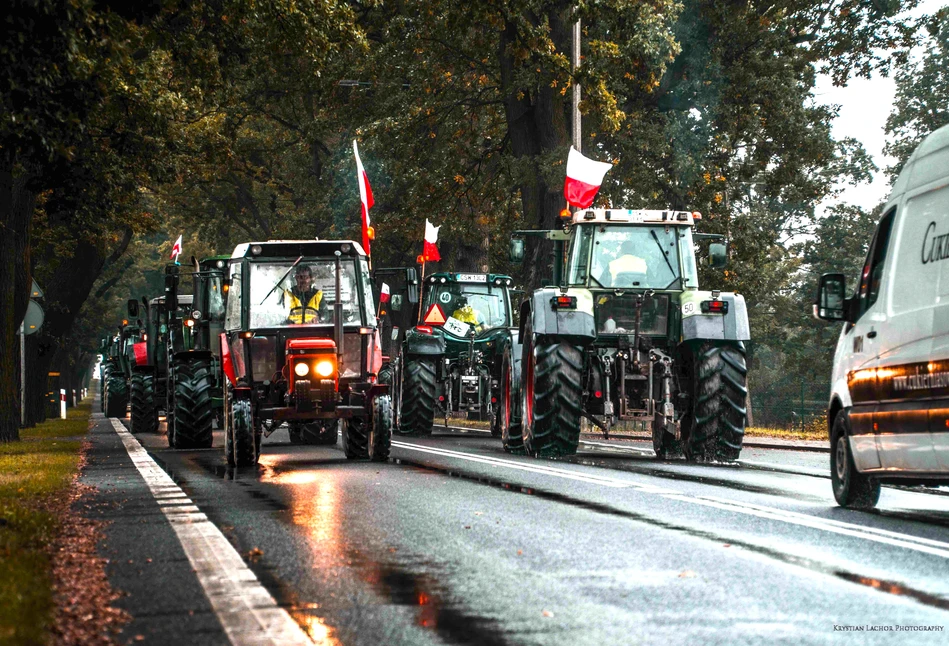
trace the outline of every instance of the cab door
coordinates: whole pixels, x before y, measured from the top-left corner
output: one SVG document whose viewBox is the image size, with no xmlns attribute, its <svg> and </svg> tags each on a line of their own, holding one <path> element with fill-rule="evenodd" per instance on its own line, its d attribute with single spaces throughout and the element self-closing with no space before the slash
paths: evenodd
<svg viewBox="0 0 949 646">
<path fill-rule="evenodd" d="M 870 246 L 857 288 L 856 321 L 844 330 L 846 362 L 849 367 L 847 378 L 853 406 L 851 413 L 851 448 L 857 468 L 861 471 L 880 467 L 875 419 L 879 401 L 876 366 L 879 353 L 879 335 L 887 320 L 884 303 L 879 297 L 881 290 L 888 243 L 893 218 L 891 212 L 881 220 Z"/>
</svg>

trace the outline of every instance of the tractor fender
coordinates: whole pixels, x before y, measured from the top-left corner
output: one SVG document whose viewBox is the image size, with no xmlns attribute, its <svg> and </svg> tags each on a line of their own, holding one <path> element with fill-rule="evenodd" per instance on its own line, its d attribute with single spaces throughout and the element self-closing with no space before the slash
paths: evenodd
<svg viewBox="0 0 949 646">
<path fill-rule="evenodd" d="M 711 292 L 684 292 L 681 303 L 682 313 L 682 340 L 722 340 L 749 341 L 751 337 L 746 304 L 743 296 L 735 293 L 721 293 L 718 298 L 728 304 L 727 314 L 703 314 L 701 310 L 701 302 L 713 299 Z"/>
<path fill-rule="evenodd" d="M 404 342 L 404 351 L 405 355 L 424 355 L 429 356 L 436 355 L 442 355 L 445 353 L 446 345 L 444 337 L 440 334 L 435 333 L 431 334 L 427 334 L 420 332 L 413 328 L 406 332 Z"/>
<path fill-rule="evenodd" d="M 548 287 L 536 290 L 522 307 L 530 310 L 522 309 L 521 324 L 521 339 L 523 335 L 523 325 L 527 315 L 531 316 L 534 334 L 568 337 L 585 344 L 596 337 L 593 297 L 590 291 L 585 289 L 568 289 L 565 294 L 560 288 Z M 575 308 L 558 308 L 553 304 L 560 295 L 576 298 Z"/>
</svg>

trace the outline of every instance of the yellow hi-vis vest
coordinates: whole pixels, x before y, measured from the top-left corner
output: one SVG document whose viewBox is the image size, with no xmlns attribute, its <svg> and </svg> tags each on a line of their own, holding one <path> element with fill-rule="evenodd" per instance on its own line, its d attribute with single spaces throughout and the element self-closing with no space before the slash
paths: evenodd
<svg viewBox="0 0 949 646">
<path fill-rule="evenodd" d="M 295 295 L 291 290 L 285 290 L 285 294 L 289 298 L 290 308 L 290 312 L 288 318 L 292 324 L 318 323 L 319 308 L 322 300 L 323 294 L 321 290 L 317 290 L 314 295 L 304 307 L 302 300 Z"/>
<path fill-rule="evenodd" d="M 463 307 L 456 310 L 452 313 L 452 317 L 459 321 L 473 325 L 476 331 L 480 331 L 481 325 L 477 313 L 469 303 Z"/>
</svg>

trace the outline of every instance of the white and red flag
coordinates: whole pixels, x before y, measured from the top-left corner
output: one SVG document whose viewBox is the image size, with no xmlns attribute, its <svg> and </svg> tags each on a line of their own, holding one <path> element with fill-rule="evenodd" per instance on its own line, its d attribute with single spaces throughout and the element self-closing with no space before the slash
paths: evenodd
<svg viewBox="0 0 949 646">
<path fill-rule="evenodd" d="M 607 171 L 613 166 L 609 163 L 599 162 L 584 157 L 581 153 L 571 146 L 568 156 L 564 189 L 564 195 L 568 204 L 580 208 L 587 208 L 591 206 Z"/>
<path fill-rule="evenodd" d="M 390 298 L 390 289 L 387 283 L 382 283 L 380 297 L 380 303 L 385 303 L 389 302 Z"/>
<path fill-rule="evenodd" d="M 374 236 L 372 235 L 371 231 L 369 211 L 372 207 L 374 203 L 371 187 L 366 173 L 361 161 L 356 140 L 353 140 L 353 146 L 357 167 L 357 175 L 358 179 L 361 204 L 362 230 L 362 245 L 367 255 L 370 255 L 370 242 Z"/>
<path fill-rule="evenodd" d="M 438 232 L 441 226 L 435 227 L 426 218 L 423 248 L 423 255 L 426 262 L 435 262 L 441 259 L 436 243 L 438 238 Z"/>
<path fill-rule="evenodd" d="M 176 241 L 173 246 L 170 258 L 177 263 L 177 258 L 182 252 L 182 235 L 179 235 Z"/>
</svg>

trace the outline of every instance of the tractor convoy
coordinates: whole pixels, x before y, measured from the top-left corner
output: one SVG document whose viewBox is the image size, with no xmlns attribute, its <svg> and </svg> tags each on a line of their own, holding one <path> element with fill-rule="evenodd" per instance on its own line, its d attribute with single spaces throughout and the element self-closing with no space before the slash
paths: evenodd
<svg viewBox="0 0 949 646">
<path fill-rule="evenodd" d="M 103 412 L 121 418 L 131 402 L 130 426 L 134 433 L 156 432 L 163 414 L 170 448 L 211 448 L 214 425 L 222 430 L 225 459 L 230 466 L 249 466 L 259 461 L 261 439 L 285 424 L 292 444 L 340 444 L 348 459 L 387 460 L 393 434 L 430 437 L 436 420 L 461 416 L 484 425 L 508 452 L 546 458 L 576 453 L 584 423 L 608 435 L 618 423 L 651 433 L 656 457 L 701 461 L 736 460 L 741 452 L 745 425 L 746 373 L 744 342 L 750 339 L 745 301 L 737 294 L 698 290 L 696 242 L 709 240 L 708 259 L 713 268 L 724 264 L 726 250 L 717 237 L 692 232 L 698 213 L 587 208 L 563 217 L 558 229 L 518 231 L 511 241 L 511 261 L 523 260 L 526 237 L 553 251 L 553 274 L 550 284 L 520 298 L 510 276 L 492 273 L 437 272 L 426 275 L 413 267 L 372 269 L 360 243 L 347 240 L 302 240 L 251 242 L 238 245 L 231 255 L 191 261 L 190 271 L 176 264 L 166 266 L 163 294 L 128 302 L 128 317 L 114 337 L 102 341 Z M 178 293 L 190 282 L 190 293 Z"/>
</svg>

